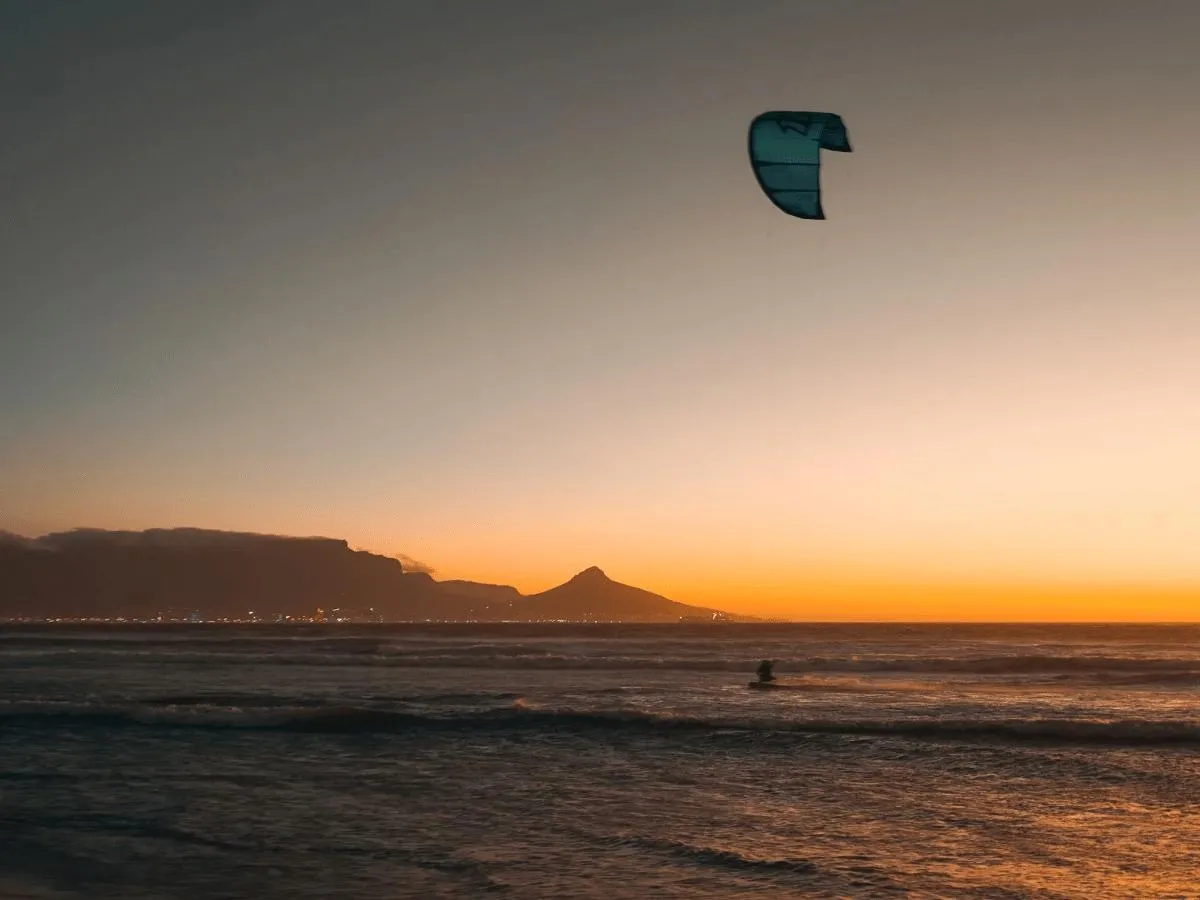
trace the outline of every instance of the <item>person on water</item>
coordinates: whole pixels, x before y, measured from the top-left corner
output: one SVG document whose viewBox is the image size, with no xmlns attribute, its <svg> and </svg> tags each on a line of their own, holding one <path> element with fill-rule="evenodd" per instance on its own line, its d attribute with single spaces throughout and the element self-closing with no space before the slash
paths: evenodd
<svg viewBox="0 0 1200 900">
<path fill-rule="evenodd" d="M 756 671 L 757 676 L 760 683 L 770 682 L 775 680 L 773 673 L 773 662 L 769 660 L 762 660 Z"/>
</svg>

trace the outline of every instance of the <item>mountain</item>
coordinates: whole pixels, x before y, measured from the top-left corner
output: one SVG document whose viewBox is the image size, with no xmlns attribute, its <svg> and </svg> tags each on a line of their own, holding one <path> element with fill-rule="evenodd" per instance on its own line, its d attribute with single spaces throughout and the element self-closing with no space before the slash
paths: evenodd
<svg viewBox="0 0 1200 900">
<path fill-rule="evenodd" d="M 523 596 L 516 588 L 511 586 L 474 582 L 462 580 L 448 580 L 438 582 L 441 589 L 449 594 L 485 604 L 494 604 L 509 603 L 522 600 Z"/>
<path fill-rule="evenodd" d="M 191 529 L 158 529 L 130 532 L 79 529 L 21 542 L 9 539 L 0 542 L 0 616 L 132 618 L 185 617 L 196 610 L 206 618 L 246 618 L 251 611 L 258 617 L 311 616 L 319 608 L 353 607 L 357 610 L 371 610 L 383 618 L 465 617 L 468 603 L 448 596 L 425 573 L 406 573 L 397 560 L 351 549 L 345 541 Z"/>
<path fill-rule="evenodd" d="M 590 568 L 554 589 L 526 597 L 513 587 L 456 580 L 439 582 L 423 571 L 409 572 L 394 558 L 351 549 L 345 540 L 178 528 L 137 531 L 72 530 L 31 539 L 0 531 L 0 618 L 184 618 L 196 612 L 207 619 L 314 615 L 319 608 L 331 617 L 390 621 L 457 620 L 461 621 L 540 620 L 678 622 L 681 618 L 722 619 L 726 614 L 687 605 L 608 579 L 599 568 Z"/>
<path fill-rule="evenodd" d="M 587 620 L 659 622 L 677 622 L 683 618 L 708 620 L 733 618 L 715 610 L 682 604 L 645 590 L 613 581 L 599 567 L 591 567 L 578 574 L 565 583 L 512 604 L 512 612 L 523 619 L 546 620 Z"/>
</svg>

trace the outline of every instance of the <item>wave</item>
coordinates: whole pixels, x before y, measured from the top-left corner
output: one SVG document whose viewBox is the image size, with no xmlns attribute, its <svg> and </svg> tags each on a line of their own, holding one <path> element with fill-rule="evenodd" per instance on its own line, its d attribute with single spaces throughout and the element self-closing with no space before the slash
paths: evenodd
<svg viewBox="0 0 1200 900">
<path fill-rule="evenodd" d="M 122 728 L 188 728 L 321 734 L 530 731 L 549 734 L 617 731 L 655 733 L 762 733 L 940 740 L 990 740 L 1102 745 L 1200 746 L 1200 720 L 947 719 L 935 718 L 873 719 L 788 719 L 710 718 L 629 710 L 613 711 L 552 710 L 525 705 L 519 698 L 508 708 L 441 714 L 359 706 L 275 709 L 126 707 L 48 702 L 17 702 L 0 705 L 0 728 L 27 725 Z"/>
<path fill-rule="evenodd" d="M 30 877 L 5 874 L 0 877 L 0 896 L 6 900 L 73 900 L 81 896 L 76 894 L 69 894 L 50 883 L 36 880 Z"/>
<path fill-rule="evenodd" d="M 749 873 L 781 873 L 797 875 L 808 875 L 817 872 L 817 867 L 813 862 L 803 859 L 769 858 L 747 855 L 737 851 L 700 846 L 678 841 L 649 839 L 637 836 L 610 838 L 605 843 L 620 847 L 626 847 L 662 853 L 693 864 Z"/>
<path fill-rule="evenodd" d="M 771 683 L 770 689 L 777 691 L 809 693 L 863 693 L 896 692 L 927 693 L 954 688 L 968 687 L 973 690 L 982 687 L 1008 691 L 1012 690 L 1011 686 L 980 685 L 928 680 L 900 679 L 872 679 L 859 676 L 808 675 L 796 680 L 779 679 Z"/>
<path fill-rule="evenodd" d="M 702 655 L 688 656 L 578 654 L 528 646 L 498 647 L 485 645 L 449 649 L 434 653 L 390 645 L 351 643 L 335 649 L 327 645 L 250 646 L 235 650 L 137 646 L 131 642 L 126 646 L 71 648 L 0 648 L 0 665 L 93 664 L 182 665 L 356 667 L 377 667 L 407 669 L 479 669 L 490 670 L 752 672 L 761 656 Z M 841 656 L 775 655 L 779 674 L 827 673 L 901 675 L 1041 676 L 1066 678 L 1127 676 L 1148 682 L 1179 683 L 1200 679 L 1200 658 L 1127 656 L 1015 654 L 998 656 Z"/>
<path fill-rule="evenodd" d="M 154 707 L 269 708 L 293 707 L 308 708 L 321 708 L 329 705 L 327 700 L 307 697 L 282 696 L 273 694 L 231 693 L 196 693 L 192 694 L 176 694 L 139 698 L 136 703 Z M 461 691 L 457 692 L 440 692 L 394 695 L 373 695 L 366 698 L 376 703 L 445 704 L 476 704 L 508 701 L 512 702 L 521 699 L 520 693 L 501 691 Z"/>
<path fill-rule="evenodd" d="M 1095 680 L 1099 683 L 1118 686 L 1155 685 L 1172 685 L 1190 687 L 1200 687 L 1200 669 L 1184 669 L 1171 671 L 1160 671 L 1129 675 L 1122 675 L 1107 673 L 1098 673 Z"/>
</svg>

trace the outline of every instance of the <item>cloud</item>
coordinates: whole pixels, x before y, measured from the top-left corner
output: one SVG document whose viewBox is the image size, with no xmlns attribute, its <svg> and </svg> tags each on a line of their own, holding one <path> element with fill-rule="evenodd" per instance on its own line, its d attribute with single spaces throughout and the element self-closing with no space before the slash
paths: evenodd
<svg viewBox="0 0 1200 900">
<path fill-rule="evenodd" d="M 433 575 L 437 570 L 430 565 L 401 552 L 372 548 L 368 546 L 351 546 L 354 551 L 365 552 L 397 560 L 401 564 L 404 571 L 412 573 L 418 572 Z"/>
<path fill-rule="evenodd" d="M 386 554 L 399 561 L 406 572 L 421 572 L 426 574 L 433 575 L 436 570 L 431 566 L 402 553 L 393 552 L 393 553 Z"/>
<path fill-rule="evenodd" d="M 36 540 L 11 531 L 0 529 L 0 545 L 15 545 L 25 547 L 31 547 L 35 546 Z"/>
</svg>

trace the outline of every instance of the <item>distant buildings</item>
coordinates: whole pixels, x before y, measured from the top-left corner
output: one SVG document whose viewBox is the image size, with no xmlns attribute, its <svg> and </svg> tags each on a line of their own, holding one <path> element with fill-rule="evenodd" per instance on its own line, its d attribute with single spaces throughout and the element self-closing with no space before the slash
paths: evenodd
<svg viewBox="0 0 1200 900">
<path fill-rule="evenodd" d="M 679 623 L 684 624 L 716 623 L 736 621 L 734 617 L 722 612 L 715 611 L 708 615 L 688 615 L 679 617 Z"/>
<path fill-rule="evenodd" d="M 315 621 L 345 624 L 365 624 L 380 623 L 384 621 L 382 614 L 372 608 L 363 609 L 345 608 L 335 608 L 326 613 L 322 610 L 318 610 L 321 618 Z"/>
</svg>

